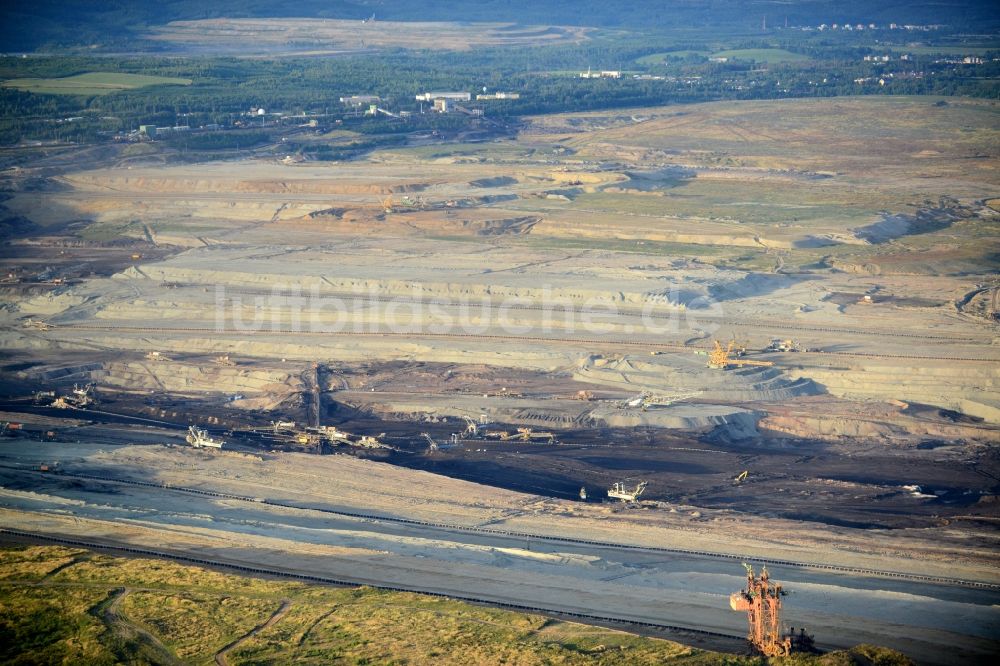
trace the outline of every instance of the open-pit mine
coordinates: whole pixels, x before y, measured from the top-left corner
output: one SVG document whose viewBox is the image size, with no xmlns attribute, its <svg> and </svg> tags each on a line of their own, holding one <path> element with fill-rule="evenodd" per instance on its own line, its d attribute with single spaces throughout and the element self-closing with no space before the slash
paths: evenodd
<svg viewBox="0 0 1000 666">
<path fill-rule="evenodd" d="M 250 154 L 231 161 L 198 163 L 167 153 L 150 160 L 105 154 L 78 159 L 51 153 L 7 170 L 0 317 L 0 526 L 9 537 L 119 548 L 435 593 L 623 623 L 713 648 L 742 650 L 747 617 L 730 609 L 729 595 L 745 583 L 740 561 L 763 565 L 792 592 L 783 605 L 788 623 L 807 628 L 821 650 L 873 643 L 900 650 L 922 663 L 982 663 L 1000 649 L 1000 570 L 997 565 L 1000 476 L 1000 341 L 997 270 L 999 134 L 991 102 L 853 98 L 709 104 L 541 117 L 522 124 L 515 137 L 468 144 L 421 137 L 349 162 L 300 162 Z M 172 25 L 159 38 L 184 39 L 195 26 Z"/>
</svg>

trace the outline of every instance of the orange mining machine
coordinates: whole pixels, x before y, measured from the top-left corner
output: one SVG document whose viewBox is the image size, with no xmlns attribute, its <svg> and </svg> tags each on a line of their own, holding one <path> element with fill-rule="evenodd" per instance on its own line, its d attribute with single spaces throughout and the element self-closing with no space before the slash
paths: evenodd
<svg viewBox="0 0 1000 666">
<path fill-rule="evenodd" d="M 713 351 L 708 352 L 709 360 L 708 367 L 714 369 L 724 370 L 730 367 L 737 367 L 752 366 L 769 367 L 775 364 L 770 361 L 759 361 L 733 357 L 742 354 L 739 350 L 734 354 L 734 349 L 736 346 L 736 341 L 730 341 L 725 348 L 715 339 Z M 745 351 L 745 347 L 741 348 Z"/>
<path fill-rule="evenodd" d="M 814 652 L 813 639 L 802 628 L 797 635 L 793 628 L 789 634 L 783 634 L 780 616 L 782 603 L 781 598 L 785 593 L 780 584 L 772 584 L 765 565 L 762 569 L 760 576 L 756 576 L 751 565 L 743 563 L 747 573 L 747 584 L 745 589 L 730 596 L 730 605 L 733 611 L 746 612 L 748 616 L 749 630 L 747 637 L 752 652 L 768 657 L 786 656 L 794 652 Z"/>
</svg>

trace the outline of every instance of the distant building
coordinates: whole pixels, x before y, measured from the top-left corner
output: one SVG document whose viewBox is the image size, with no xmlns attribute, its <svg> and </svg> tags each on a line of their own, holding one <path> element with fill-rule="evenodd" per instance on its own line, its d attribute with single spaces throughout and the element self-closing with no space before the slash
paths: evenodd
<svg viewBox="0 0 1000 666">
<path fill-rule="evenodd" d="M 605 78 L 620 79 L 622 75 L 621 70 L 604 70 L 597 72 L 593 72 L 590 68 L 585 72 L 581 72 L 579 76 L 581 78 L 588 79 Z"/>
<path fill-rule="evenodd" d="M 156 130 L 157 128 L 153 125 L 139 125 L 139 133 L 145 135 L 149 137 L 154 137 L 156 134 Z"/>
<path fill-rule="evenodd" d="M 472 98 L 471 93 L 465 92 L 428 92 L 416 95 L 415 99 L 418 101 L 424 101 L 431 102 L 437 100 L 464 101 L 469 102 Z"/>
<path fill-rule="evenodd" d="M 374 103 L 376 104 L 380 102 L 381 98 L 375 95 L 350 95 L 352 96 L 340 97 L 339 101 L 346 106 L 360 108 Z"/>
<path fill-rule="evenodd" d="M 477 94 L 476 99 L 479 100 L 513 100 L 520 99 L 520 94 L 515 92 L 496 92 L 498 93 L 484 94 Z"/>
</svg>

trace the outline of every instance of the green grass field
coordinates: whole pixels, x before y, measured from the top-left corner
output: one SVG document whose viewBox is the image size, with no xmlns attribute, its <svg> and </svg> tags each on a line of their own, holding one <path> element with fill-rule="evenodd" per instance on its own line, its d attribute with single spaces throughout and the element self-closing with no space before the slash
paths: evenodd
<svg viewBox="0 0 1000 666">
<path fill-rule="evenodd" d="M 3 86 L 40 94 L 79 95 L 99 95 L 117 91 L 161 85 L 191 85 L 192 79 L 120 73 L 90 72 L 63 78 L 22 78 L 3 81 Z"/>
<path fill-rule="evenodd" d="M 0 549 L 0 662 L 11 664 L 215 663 L 217 652 L 230 645 L 220 664 L 425 664 L 465 666 L 502 664 L 603 665 L 763 666 L 762 659 L 700 650 L 669 641 L 418 594 L 379 591 L 369 588 L 336 588 L 236 576 L 160 560 L 126 559 L 100 555 L 76 548 L 38 546 Z M 860 646 L 850 651 L 792 658 L 783 663 L 822 666 L 853 666 L 857 664 L 911 665 L 903 655 L 872 646 Z"/>
<path fill-rule="evenodd" d="M 651 54 L 637 59 L 636 62 L 643 65 L 660 64 L 671 58 L 676 58 L 683 59 L 693 55 L 702 56 L 707 56 L 711 53 L 707 51 L 691 50 L 680 50 Z"/>
<path fill-rule="evenodd" d="M 729 50 L 721 51 L 711 55 L 715 58 L 723 58 L 745 60 L 752 60 L 758 62 L 772 64 L 790 62 L 799 62 L 809 60 L 808 56 L 802 54 L 794 53 L 783 49 L 764 48 L 760 49 L 747 49 Z"/>
</svg>

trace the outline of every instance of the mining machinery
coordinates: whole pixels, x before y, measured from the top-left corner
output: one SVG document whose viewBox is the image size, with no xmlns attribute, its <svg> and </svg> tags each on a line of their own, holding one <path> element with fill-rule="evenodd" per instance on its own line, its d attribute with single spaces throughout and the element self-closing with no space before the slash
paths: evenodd
<svg viewBox="0 0 1000 666">
<path fill-rule="evenodd" d="M 50 399 L 54 401 L 56 397 L 55 391 L 48 390 L 50 391 L 39 391 L 35 392 L 33 397 L 33 401 L 36 405 L 40 405 Z"/>
<path fill-rule="evenodd" d="M 671 394 L 655 395 L 648 392 L 644 392 L 634 398 L 617 402 L 616 407 L 623 410 L 639 408 L 643 411 L 647 411 L 650 407 L 668 407 L 674 403 L 687 400 L 696 397 L 702 393 L 702 391 L 690 391 Z"/>
<path fill-rule="evenodd" d="M 188 430 L 188 434 L 186 437 L 186 441 L 193 446 L 197 448 L 214 448 L 221 449 L 225 443 L 224 441 L 216 440 L 210 436 L 207 430 L 199 428 L 195 425 L 191 425 Z"/>
<path fill-rule="evenodd" d="M 736 342 L 730 341 L 725 348 L 716 340 L 714 343 L 714 348 L 709 354 L 708 368 L 724 370 L 730 367 L 757 366 L 764 367 L 769 367 L 775 364 L 770 361 L 757 361 L 739 358 L 739 359 L 731 357 Z"/>
<path fill-rule="evenodd" d="M 458 445 L 457 438 L 448 444 L 440 443 L 433 439 L 429 433 L 421 433 L 421 436 L 426 439 L 429 445 L 429 451 L 436 451 L 451 448 L 453 448 Z"/>
<path fill-rule="evenodd" d="M 314 428 L 308 428 L 310 432 L 315 433 L 313 437 L 321 436 L 326 438 L 331 445 L 344 445 L 374 449 L 392 449 L 392 447 L 383 443 L 380 439 L 384 438 L 386 433 L 382 433 L 378 436 L 362 435 L 359 436 L 340 430 L 334 426 L 321 426 Z"/>
<path fill-rule="evenodd" d="M 625 486 L 624 482 L 615 482 L 611 488 L 607 492 L 607 496 L 612 499 L 619 499 L 626 503 L 632 503 L 636 502 L 647 486 L 647 482 L 643 481 L 638 483 L 634 489 L 630 490 Z"/>
<path fill-rule="evenodd" d="M 534 432 L 531 428 L 523 427 L 519 427 L 516 434 L 509 438 L 522 441 L 543 440 L 551 444 L 556 443 L 556 438 L 554 434 L 550 432 Z"/>
<path fill-rule="evenodd" d="M 81 387 L 75 383 L 71 393 L 67 395 L 56 398 L 51 404 L 52 407 L 63 409 L 71 409 L 69 408 L 83 409 L 97 405 L 97 401 L 93 394 L 95 384 L 90 383 Z M 41 391 L 36 397 L 41 394 Z"/>
<path fill-rule="evenodd" d="M 800 351 L 800 347 L 798 343 L 791 339 L 782 339 L 776 338 L 771 340 L 769 345 L 766 351 L 781 352 L 796 352 Z"/>
<path fill-rule="evenodd" d="M 386 433 L 383 433 L 377 437 L 375 436 L 364 435 L 354 442 L 352 442 L 352 445 L 364 448 L 381 449 L 389 449 L 391 447 L 381 442 L 380 437 L 384 437 Z"/>
<path fill-rule="evenodd" d="M 480 424 L 473 419 L 467 416 L 461 417 L 464 419 L 467 425 L 466 429 L 463 431 L 462 436 L 474 438 L 480 436 Z"/>
<path fill-rule="evenodd" d="M 236 362 L 232 360 L 228 354 L 224 355 L 215 356 L 214 361 L 215 363 L 221 366 L 227 366 L 229 367 L 236 366 Z"/>
<path fill-rule="evenodd" d="M 766 566 L 762 568 L 759 577 L 755 574 L 751 565 L 744 563 L 747 575 L 746 589 L 730 595 L 730 606 L 732 610 L 747 613 L 749 628 L 747 639 L 752 652 L 767 657 L 775 657 L 788 656 L 793 651 L 811 651 L 813 647 L 812 637 L 806 634 L 803 628 L 796 635 L 794 629 L 788 634 L 783 634 L 780 615 L 782 604 L 781 597 L 786 594 L 780 584 L 772 584 Z"/>
<path fill-rule="evenodd" d="M 28 318 L 23 323 L 24 328 L 41 331 L 46 331 L 50 330 L 54 327 L 45 321 Z"/>
<path fill-rule="evenodd" d="M 276 435 L 280 434 L 284 432 L 295 430 L 296 424 L 294 421 L 279 421 L 270 421 L 272 429 Z"/>
</svg>

